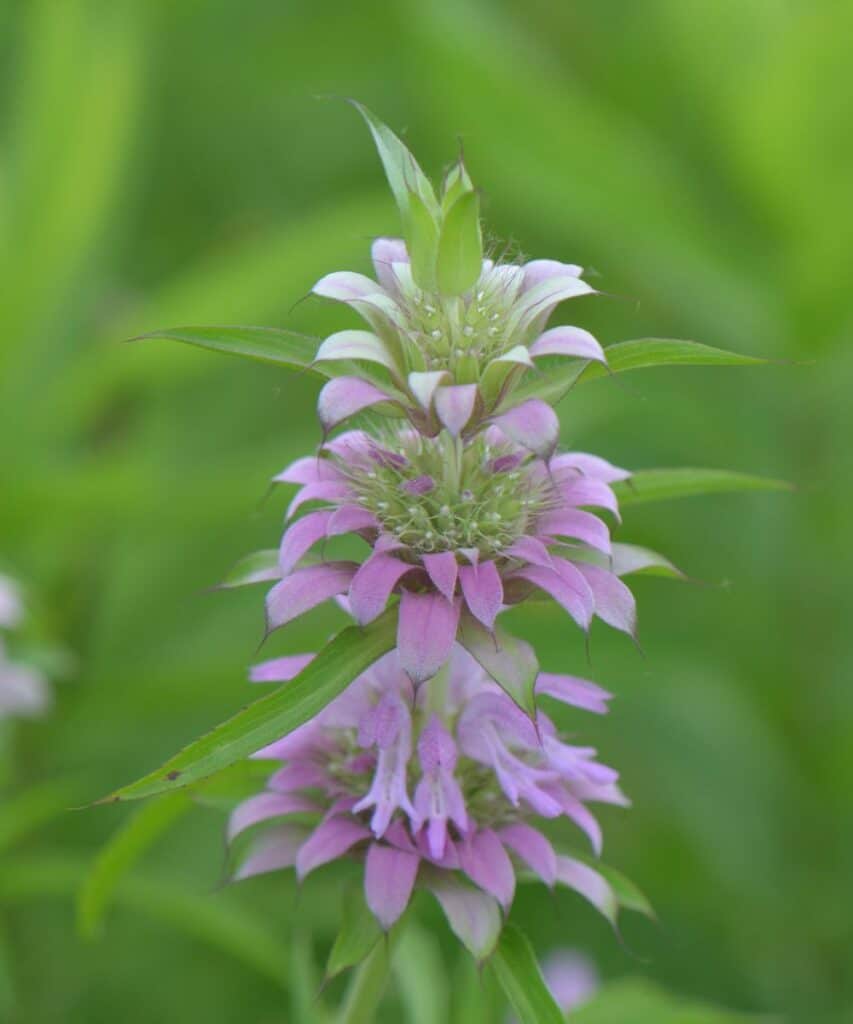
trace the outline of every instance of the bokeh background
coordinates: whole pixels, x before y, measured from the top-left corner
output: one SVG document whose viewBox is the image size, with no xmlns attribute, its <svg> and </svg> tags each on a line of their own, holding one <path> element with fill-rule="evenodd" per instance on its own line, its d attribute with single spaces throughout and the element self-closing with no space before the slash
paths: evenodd
<svg viewBox="0 0 853 1024">
<path fill-rule="evenodd" d="M 622 942 L 577 899 L 523 889 L 512 912 L 542 954 L 565 944 L 589 951 L 606 977 L 642 976 L 699 1001 L 816 1024 L 853 1020 L 850 907 L 853 903 L 853 769 L 848 517 L 853 367 L 850 255 L 853 244 L 853 5 L 824 0 L 395 1 L 320 4 L 306 0 L 7 0 L 0 8 L 0 564 L 28 583 L 43 635 L 75 656 L 49 719 L 19 727 L 0 825 L 1 1019 L 32 1024 L 281 1022 L 312 1019 L 310 958 L 320 960 L 334 932 L 343 883 L 332 869 L 298 893 L 284 876 L 223 890 L 222 812 L 195 809 L 150 851 L 119 890 L 99 941 L 82 941 L 75 928 L 74 893 L 99 847 L 128 814 L 122 806 L 46 814 L 62 784 L 64 806 L 83 803 L 147 770 L 252 697 L 244 676 L 260 637 L 262 592 L 207 592 L 241 554 L 277 542 L 284 498 L 264 498 L 269 476 L 318 442 L 313 381 L 163 342 L 121 343 L 144 330 L 189 323 L 271 323 L 320 335 L 354 321 L 305 294 L 330 269 L 367 270 L 370 236 L 397 231 L 396 212 L 364 126 L 339 96 L 357 96 L 405 136 L 432 175 L 454 158 L 461 138 L 493 238 L 510 239 L 524 252 L 583 263 L 607 295 L 562 309 L 606 343 L 647 335 L 688 338 L 777 360 L 769 368 L 656 370 L 586 385 L 562 402 L 563 441 L 635 468 L 682 465 L 736 468 L 794 480 L 795 494 L 714 497 L 631 509 L 620 537 L 665 551 L 699 583 L 637 582 L 644 656 L 604 628 L 593 631 L 591 662 L 562 614 L 546 605 L 516 613 L 516 627 L 540 646 L 545 667 L 591 674 L 619 696 L 607 721 L 583 724 L 609 762 L 619 766 L 635 808 L 606 814 L 607 858 L 644 888 L 661 921 L 626 920 Z M 472 982 L 437 916 L 424 905 L 417 964 Z M 337 623 L 330 610 L 314 613 L 270 644 L 268 654 L 317 646 Z M 399 987 L 424 1022 L 447 1019 L 424 1002 L 404 967 Z M 480 1019 L 503 1020 L 495 1004 Z"/>
</svg>

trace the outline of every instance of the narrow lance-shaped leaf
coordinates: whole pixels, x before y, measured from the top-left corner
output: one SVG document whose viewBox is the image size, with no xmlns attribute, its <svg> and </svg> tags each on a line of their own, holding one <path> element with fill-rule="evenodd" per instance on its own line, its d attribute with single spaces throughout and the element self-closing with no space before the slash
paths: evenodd
<svg viewBox="0 0 853 1024">
<path fill-rule="evenodd" d="M 366 957 L 381 938 L 383 933 L 376 919 L 367 906 L 364 896 L 363 887 L 359 884 L 353 884 L 345 895 L 340 929 L 336 937 L 328 958 L 325 971 L 326 979 L 332 979 L 341 972 L 358 964 Z"/>
<path fill-rule="evenodd" d="M 687 579 L 684 573 L 668 559 L 664 555 L 647 548 L 629 544 L 613 543 L 610 555 L 588 548 L 574 548 L 572 554 L 573 560 L 589 563 L 610 570 L 618 576 L 635 575 L 657 576 L 682 581 Z"/>
<path fill-rule="evenodd" d="M 277 328 L 250 326 L 184 326 L 157 330 L 129 340 L 134 341 L 160 339 L 176 341 L 219 352 L 279 365 L 289 369 L 307 372 L 314 376 L 325 377 L 332 375 L 321 366 L 314 363 L 320 339 Z"/>
<path fill-rule="evenodd" d="M 699 495 L 748 491 L 789 491 L 793 489 L 789 482 L 732 471 L 713 469 L 675 468 L 636 471 L 628 480 L 616 483 L 613 487 L 621 507 L 663 500 L 669 500 Z"/>
<path fill-rule="evenodd" d="M 489 968 L 493 972 L 512 1007 L 523 1024 L 564 1024 L 565 1018 L 548 989 L 536 960 L 534 953 L 525 935 L 513 925 L 504 925 L 496 950 L 489 961 Z"/>
<path fill-rule="evenodd" d="M 117 830 L 100 851 L 79 893 L 77 905 L 78 928 L 83 938 L 93 938 L 100 930 L 109 901 L 122 878 L 142 856 L 192 805 L 188 794 L 181 792 L 171 794 L 138 810 Z"/>
<path fill-rule="evenodd" d="M 189 785 L 237 762 L 292 731 L 313 717 L 346 688 L 348 684 L 393 647 L 396 633 L 396 608 L 391 608 L 368 627 L 349 626 L 337 635 L 299 675 L 286 685 L 249 705 L 236 715 L 191 744 L 156 770 L 137 781 L 116 791 L 99 802 L 131 800 L 155 795 Z"/>
<path fill-rule="evenodd" d="M 221 589 L 230 589 L 275 580 L 281 578 L 281 570 L 279 566 L 279 553 L 277 549 L 264 549 L 250 554 L 239 560 L 217 586 Z"/>
<path fill-rule="evenodd" d="M 765 359 L 728 351 L 696 342 L 678 339 L 643 338 L 617 343 L 606 347 L 607 366 L 592 362 L 583 373 L 583 382 L 606 375 L 608 371 L 616 373 L 631 370 L 664 366 L 692 365 L 699 366 L 738 366 L 763 365 L 767 363 Z"/>
<path fill-rule="evenodd" d="M 347 993 L 338 1018 L 338 1024 L 373 1024 L 387 985 L 390 971 L 392 951 L 392 941 L 384 941 L 377 944 L 355 973 Z"/>
<path fill-rule="evenodd" d="M 460 196 L 445 215 L 442 224 L 438 248 L 437 278 L 439 290 L 446 295 L 459 295 L 471 288 L 479 278 L 482 267 L 482 238 L 479 217 L 479 198 L 476 192 L 470 191 Z"/>
<path fill-rule="evenodd" d="M 605 348 L 607 365 L 596 362 L 552 356 L 537 360 L 536 368 L 528 372 L 526 378 L 512 394 L 511 403 L 515 404 L 529 397 L 538 397 L 555 405 L 579 381 L 584 382 L 605 376 L 639 369 L 672 366 L 746 366 L 766 364 L 767 360 L 731 352 L 688 340 L 647 338 L 620 342 Z"/>
<path fill-rule="evenodd" d="M 607 883 L 615 896 L 619 909 L 630 910 L 644 915 L 654 920 L 656 916 L 654 909 L 649 899 L 635 883 L 621 872 L 597 858 L 593 858 L 586 853 L 571 849 L 571 857 L 586 864 L 595 870 Z"/>
</svg>

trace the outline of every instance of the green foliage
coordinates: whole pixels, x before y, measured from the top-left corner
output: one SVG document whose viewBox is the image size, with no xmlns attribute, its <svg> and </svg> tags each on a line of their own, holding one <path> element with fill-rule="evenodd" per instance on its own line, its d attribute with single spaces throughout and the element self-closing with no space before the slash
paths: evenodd
<svg viewBox="0 0 853 1024">
<path fill-rule="evenodd" d="M 362 884 L 353 884 L 348 889 L 342 905 L 341 925 L 327 960 L 325 972 L 327 978 L 332 978 L 341 972 L 357 965 L 367 956 L 383 935 L 375 918 L 366 905 Z"/>
<path fill-rule="evenodd" d="M 621 507 L 650 502 L 676 499 L 708 494 L 757 491 L 789 491 L 793 488 L 786 482 L 733 471 L 709 469 L 677 468 L 643 470 L 637 471 L 627 481 L 614 485 Z"/>
<path fill-rule="evenodd" d="M 613 344 L 606 348 L 607 366 L 594 362 L 553 357 L 537 360 L 536 368 L 528 372 L 527 379 L 512 393 L 512 404 L 531 397 L 537 397 L 556 404 L 578 383 L 633 370 L 673 366 L 752 366 L 764 364 L 766 360 L 727 351 L 696 342 L 676 339 L 642 338 Z"/>
<path fill-rule="evenodd" d="M 189 326 L 151 332 L 131 340 L 165 339 L 178 341 L 215 351 L 244 357 L 278 365 L 293 370 L 316 372 L 313 362 L 318 346 L 317 339 L 275 328 L 242 326 L 196 327 Z"/>
<path fill-rule="evenodd" d="M 156 841 L 182 816 L 191 808 L 188 794 L 181 792 L 168 795 L 137 810 L 101 849 L 80 891 L 77 905 L 78 927 L 82 936 L 91 940 L 102 931 L 104 917 L 110 899 L 121 879 Z"/>
<path fill-rule="evenodd" d="M 493 971 L 510 1004 L 516 1012 L 522 1024 L 562 1024 L 565 1018 L 548 990 L 529 942 L 525 935 L 513 925 L 505 925 L 496 949 L 489 962 L 489 969 Z"/>
<path fill-rule="evenodd" d="M 603 992 L 586 1005 L 573 1012 L 572 1019 L 580 1024 L 619 1024 L 629 1021 L 633 1024 L 766 1024 L 781 1023 L 775 1018 L 761 1017 L 708 1008 L 669 995 L 662 990 L 644 981 L 624 981 L 606 987 Z"/>
<path fill-rule="evenodd" d="M 443 218 L 438 249 L 437 276 L 439 290 L 444 294 L 452 296 L 459 295 L 470 289 L 480 276 L 482 265 L 482 239 L 479 216 L 479 196 L 473 190 L 464 193 L 450 206 Z"/>
<path fill-rule="evenodd" d="M 132 783 L 117 790 L 100 802 L 126 801 L 152 796 L 191 785 L 233 765 L 311 719 L 351 682 L 393 646 L 396 634 L 396 608 L 391 608 L 367 627 L 349 626 L 338 634 L 296 678 L 274 692 L 259 699 L 179 752 L 155 771 Z"/>
</svg>

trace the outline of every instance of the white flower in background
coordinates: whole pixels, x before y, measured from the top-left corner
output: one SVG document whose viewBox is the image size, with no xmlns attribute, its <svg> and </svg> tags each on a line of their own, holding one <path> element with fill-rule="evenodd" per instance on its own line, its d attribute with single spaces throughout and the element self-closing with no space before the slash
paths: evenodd
<svg viewBox="0 0 853 1024">
<path fill-rule="evenodd" d="M 23 615 L 23 604 L 18 586 L 12 579 L 0 573 L 0 628 L 13 629 L 20 625 Z"/>
<path fill-rule="evenodd" d="M 50 706 L 50 696 L 46 679 L 40 672 L 33 668 L 10 660 L 0 640 L 0 719 L 11 716 L 34 717 L 43 713 Z"/>
<path fill-rule="evenodd" d="M 0 634 L 0 719 L 8 717 L 35 717 L 43 713 L 50 705 L 50 694 L 46 678 L 37 669 L 14 660 L 8 656 L 3 638 Z M 16 582 L 7 576 L 0 574 L 0 629 L 12 630 L 21 626 L 24 616 L 24 608 L 20 590 Z"/>
</svg>

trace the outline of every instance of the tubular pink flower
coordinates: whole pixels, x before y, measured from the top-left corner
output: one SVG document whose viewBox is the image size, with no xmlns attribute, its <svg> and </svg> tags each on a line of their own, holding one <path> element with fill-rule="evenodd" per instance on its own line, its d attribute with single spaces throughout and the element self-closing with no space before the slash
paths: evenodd
<svg viewBox="0 0 853 1024">
<path fill-rule="evenodd" d="M 349 305 L 365 319 L 370 330 L 347 330 L 331 336 L 321 346 L 315 359 L 320 362 L 346 361 L 365 366 L 364 377 L 351 376 L 334 379 L 323 388 L 317 409 L 325 431 L 366 408 L 390 402 L 403 410 L 419 432 L 434 436 L 444 426 L 453 436 L 476 432 L 483 420 L 508 404 L 514 386 L 541 357 L 558 357 L 606 363 L 605 353 L 594 337 L 582 328 L 562 326 L 544 330 L 548 319 L 558 303 L 595 292 L 581 277 L 581 267 L 552 260 L 535 260 L 523 265 L 483 260 L 480 277 L 464 295 L 450 297 L 424 290 L 414 282 L 406 245 L 401 239 L 381 238 L 374 241 L 372 255 L 377 280 L 353 272 L 329 273 L 314 286 L 315 295 Z M 389 384 L 378 383 L 369 370 L 372 365 L 381 365 L 391 379 Z M 531 417 L 535 411 L 530 407 L 521 415 L 512 409 L 504 415 Z"/>
<path fill-rule="evenodd" d="M 300 878 L 332 860 L 347 856 L 364 863 L 366 902 L 384 929 L 390 928 L 404 910 L 416 884 L 432 888 L 456 929 L 463 927 L 457 914 L 472 912 L 483 927 L 492 919 L 489 907 L 510 908 L 520 867 L 532 870 L 549 886 L 564 882 L 605 910 L 613 898 L 607 883 L 593 868 L 556 851 L 537 825 L 537 818 L 566 818 L 587 835 L 596 853 L 600 848 L 600 830 L 586 804 L 603 794 L 613 802 L 620 798 L 614 771 L 595 761 L 592 749 L 565 744 L 552 722 L 540 712 L 537 729 L 461 647 L 455 644 L 444 672 L 415 691 L 396 650 L 381 659 L 308 724 L 256 755 L 280 764 L 269 776 L 267 788 L 234 808 L 227 832 L 232 842 L 251 837 L 235 878 L 293 866 Z M 609 695 L 587 680 L 542 674 L 541 692 L 571 706 L 603 712 Z M 253 679 L 293 678 L 297 655 L 254 668 Z M 464 885 L 472 886 L 478 897 L 466 897 Z"/>
</svg>

